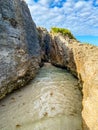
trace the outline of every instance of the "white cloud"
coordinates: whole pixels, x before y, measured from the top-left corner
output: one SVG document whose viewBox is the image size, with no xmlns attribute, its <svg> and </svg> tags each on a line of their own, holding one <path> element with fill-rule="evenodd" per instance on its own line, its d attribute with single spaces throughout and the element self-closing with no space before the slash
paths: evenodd
<svg viewBox="0 0 98 130">
<path fill-rule="evenodd" d="M 86 2 L 84 1 L 79 1 L 75 4 L 75 8 L 78 9 L 83 8 L 84 5 L 85 7 Z"/>
<path fill-rule="evenodd" d="M 75 35 L 97 35 L 98 37 L 98 7 L 93 5 L 93 1 L 91 0 L 87 1 L 83 0 L 79 0 L 76 2 L 73 1 L 75 0 L 68 0 L 64 3 L 62 7 L 58 8 L 57 6 L 56 8 L 57 3 L 61 1 L 62 0 L 39 0 L 37 3 L 32 0 L 26 0 L 27 4 L 28 3 L 31 13 L 33 19 L 37 25 L 38 26 L 42 26 L 48 28 L 46 29 L 50 29 L 52 27 L 50 26 L 55 26 L 62 27 L 70 29 L 73 33 Z M 55 7 L 53 8 L 49 8 L 52 2 L 54 3 Z M 98 0 L 96 0 L 96 4 L 98 1 Z"/>
<path fill-rule="evenodd" d="M 97 0 L 95 2 L 98 6 L 98 0 Z"/>
</svg>

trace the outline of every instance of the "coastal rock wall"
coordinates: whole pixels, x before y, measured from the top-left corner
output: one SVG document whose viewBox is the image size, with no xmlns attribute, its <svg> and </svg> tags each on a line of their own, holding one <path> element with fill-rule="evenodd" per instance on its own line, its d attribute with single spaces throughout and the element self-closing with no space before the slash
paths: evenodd
<svg viewBox="0 0 98 130">
<path fill-rule="evenodd" d="M 82 114 L 83 120 L 83 129 L 86 130 L 97 130 L 98 128 L 98 58 L 98 47 L 86 44 L 80 44 L 79 42 L 74 39 L 70 39 L 66 36 L 62 36 L 61 34 L 52 34 L 52 41 L 53 41 L 51 46 L 50 55 L 51 63 L 58 66 L 65 67 L 73 73 L 71 74 L 73 74 L 78 77 L 80 85 L 80 89 L 82 89 L 83 95 L 83 102 L 82 100 L 83 108 Z"/>
<path fill-rule="evenodd" d="M 50 55 L 51 63 L 57 66 L 64 67 L 65 67 L 69 70 L 71 70 L 71 71 L 75 76 L 76 74 L 76 65 L 75 63 L 72 48 L 73 50 L 72 44 L 69 45 L 69 41 L 73 42 L 71 41 L 73 40 L 68 37 L 65 37 L 60 34 L 53 34 L 52 36 L 51 34 L 52 40 L 51 44 Z M 73 41 L 75 41 L 74 38 Z"/>
<path fill-rule="evenodd" d="M 25 85 L 30 79 L 34 77 L 39 67 L 40 59 L 40 48 L 38 40 L 38 36 L 36 26 L 34 22 L 33 22 L 28 8 L 26 4 L 23 0 L 0 0 L 0 99 L 10 92 L 14 89 L 18 88 Z"/>
<path fill-rule="evenodd" d="M 98 47 L 96 47 L 89 45 L 79 45 L 76 47 L 74 47 L 74 57 L 77 69 L 78 75 L 79 78 L 83 85 L 83 90 L 82 88 L 83 95 L 83 99 L 82 103 L 83 105 L 83 109 L 82 114 L 84 122 L 84 127 L 85 127 L 84 129 L 97 130 L 98 128 L 98 58 L 97 60 L 98 56 Z"/>
<path fill-rule="evenodd" d="M 50 58 L 50 51 L 51 41 L 51 37 L 48 31 L 47 30 L 47 29 L 40 27 L 37 28 L 38 32 L 38 36 L 39 42 L 41 49 L 41 58 L 42 62 L 48 62 Z"/>
</svg>

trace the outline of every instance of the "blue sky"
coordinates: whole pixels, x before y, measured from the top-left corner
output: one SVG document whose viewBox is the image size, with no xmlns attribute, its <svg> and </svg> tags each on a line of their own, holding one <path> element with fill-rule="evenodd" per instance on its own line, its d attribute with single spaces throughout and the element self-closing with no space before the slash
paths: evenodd
<svg viewBox="0 0 98 130">
<path fill-rule="evenodd" d="M 31 13 L 33 19 L 37 26 L 41 26 L 47 28 L 48 30 L 53 26 L 61 27 L 64 28 L 68 28 L 74 35 L 79 40 L 84 42 L 88 42 L 94 44 L 98 46 L 98 0 L 26 0 L 27 3 Z"/>
</svg>

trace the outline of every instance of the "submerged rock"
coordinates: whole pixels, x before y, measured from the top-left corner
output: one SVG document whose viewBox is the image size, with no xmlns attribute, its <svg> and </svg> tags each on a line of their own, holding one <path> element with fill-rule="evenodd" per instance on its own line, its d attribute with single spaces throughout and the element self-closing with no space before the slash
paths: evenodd
<svg viewBox="0 0 98 130">
<path fill-rule="evenodd" d="M 6 95 L 8 93 L 12 91 L 12 90 L 25 85 L 29 80 L 35 76 L 35 74 L 39 67 L 40 59 L 40 47 L 38 41 L 38 36 L 35 23 L 33 22 L 28 8 L 26 4 L 23 0 L 0 0 L 0 99 Z"/>
</svg>

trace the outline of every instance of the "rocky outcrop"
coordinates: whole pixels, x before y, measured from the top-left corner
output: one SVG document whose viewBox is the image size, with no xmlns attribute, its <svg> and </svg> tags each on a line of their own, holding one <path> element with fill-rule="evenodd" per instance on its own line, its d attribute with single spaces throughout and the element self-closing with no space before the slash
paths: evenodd
<svg viewBox="0 0 98 130">
<path fill-rule="evenodd" d="M 38 37 L 39 35 L 38 39 L 39 37 L 39 42 L 41 49 L 41 58 L 42 62 L 49 61 L 50 57 L 50 47 L 51 43 L 50 45 L 51 41 L 51 38 L 49 32 L 47 31 L 48 30 L 42 27 L 38 27 L 37 29 L 38 31 Z"/>
<path fill-rule="evenodd" d="M 33 22 L 28 8 L 24 0 L 0 0 L 0 99 L 6 95 L 8 93 L 12 91 L 12 90 L 25 85 L 30 79 L 34 77 L 39 67 L 40 59 L 40 48 L 38 40 L 36 26 L 34 22 Z"/>
<path fill-rule="evenodd" d="M 84 122 L 84 127 L 85 127 L 84 129 L 97 130 L 98 128 L 98 58 L 97 60 L 98 56 L 98 47 L 96 47 L 89 45 L 79 45 L 76 47 L 74 47 L 74 57 L 77 69 L 78 74 L 78 78 L 82 81 L 83 85 L 83 90 L 82 88 L 83 96 L 83 102 L 82 100 L 83 105 L 83 109 L 82 114 Z"/>
<path fill-rule="evenodd" d="M 57 66 L 64 67 L 65 67 L 69 70 L 70 69 L 73 74 L 76 75 L 76 65 L 74 61 L 74 58 L 72 49 L 73 49 L 72 45 L 73 44 L 69 44 L 70 39 L 67 35 L 67 37 L 65 37 L 61 34 L 53 34 L 52 36 L 51 34 L 52 40 L 51 44 L 50 55 L 51 63 Z M 73 39 L 73 41 L 71 38 L 71 42 L 76 40 Z M 70 47 L 68 46 L 70 45 Z"/>
<path fill-rule="evenodd" d="M 81 44 L 77 41 L 74 39 L 70 39 L 66 36 L 62 36 L 61 34 L 52 34 L 52 46 L 50 51 L 51 61 L 54 65 L 65 67 L 69 69 L 75 76 L 77 76 L 82 87 L 83 97 L 83 102 L 82 100 L 83 107 L 82 116 L 84 121 L 83 128 L 84 126 L 84 130 L 90 129 L 91 130 L 97 130 L 98 128 L 98 58 L 98 47 L 97 47 L 90 45 L 85 44 Z"/>
</svg>

